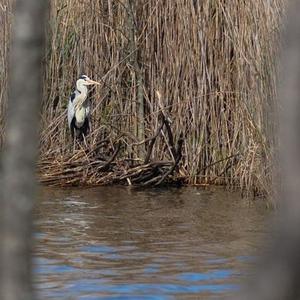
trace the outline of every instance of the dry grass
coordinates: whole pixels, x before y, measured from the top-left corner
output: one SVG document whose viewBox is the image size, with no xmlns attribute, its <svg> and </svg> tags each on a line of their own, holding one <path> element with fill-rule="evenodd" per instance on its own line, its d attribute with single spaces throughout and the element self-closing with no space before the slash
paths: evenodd
<svg viewBox="0 0 300 300">
<path fill-rule="evenodd" d="M 83 168 L 85 158 L 92 162 L 94 155 L 87 156 L 86 151 L 74 146 L 69 136 L 65 114 L 68 99 L 78 74 L 85 73 L 95 80 L 101 80 L 103 86 L 92 92 L 93 104 L 92 133 L 87 142 L 91 150 L 104 140 L 109 140 L 112 149 L 102 148 L 103 154 L 113 150 L 115 141 L 121 140 L 123 146 L 115 161 L 131 160 L 132 167 L 144 160 L 149 143 L 139 143 L 154 134 L 159 125 L 158 116 L 161 108 L 155 91 L 160 91 L 165 112 L 171 117 L 175 141 L 183 131 L 185 139 L 179 173 L 188 184 L 210 183 L 237 186 L 245 190 L 270 191 L 270 186 L 274 140 L 274 125 L 272 120 L 276 106 L 276 61 L 278 50 L 278 36 L 284 0 L 251 0 L 247 1 L 233 0 L 228 1 L 212 0 L 197 1 L 187 0 L 166 1 L 162 0 L 104 0 L 90 1 L 68 0 L 52 0 L 48 33 L 48 48 L 45 57 L 45 80 L 41 130 L 41 177 L 51 175 L 56 183 L 60 182 L 59 168 L 63 170 L 68 162 L 82 163 L 80 171 L 71 175 L 81 180 L 69 178 L 71 182 L 99 183 L 99 175 L 90 167 Z M 0 33 L 1 44 L 6 46 L 0 48 L 0 96 L 2 112 L 5 101 L 6 71 L 8 36 L 7 25 L 3 30 L 2 23 L 8 24 L 0 7 L 1 24 Z M 162 134 L 154 145 L 151 159 L 157 161 L 174 161 Z"/>
</svg>

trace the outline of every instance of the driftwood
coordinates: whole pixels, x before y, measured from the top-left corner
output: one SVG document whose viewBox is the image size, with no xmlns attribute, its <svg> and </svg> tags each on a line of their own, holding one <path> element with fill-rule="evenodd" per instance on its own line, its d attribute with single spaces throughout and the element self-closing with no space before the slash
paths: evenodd
<svg viewBox="0 0 300 300">
<path fill-rule="evenodd" d="M 147 145 L 145 158 L 142 164 L 127 163 L 131 160 L 126 157 L 120 158 L 119 155 L 124 145 L 121 141 L 102 140 L 95 145 L 90 149 L 79 143 L 77 149 L 55 158 L 52 152 L 38 163 L 40 182 L 52 186 L 85 185 L 127 184 L 138 186 L 155 186 L 167 183 L 177 183 L 180 181 L 176 173 L 179 169 L 179 164 L 182 157 L 183 134 L 180 134 L 178 141 L 175 144 L 170 120 L 162 109 L 158 116 L 158 127 L 152 137 L 150 137 L 134 145 L 139 145 L 143 144 Z M 166 133 L 165 143 L 170 152 L 172 159 L 168 161 L 151 160 L 153 148 L 158 137 L 164 134 L 164 128 Z M 105 145 L 112 144 L 113 148 L 112 154 L 105 153 Z"/>
</svg>

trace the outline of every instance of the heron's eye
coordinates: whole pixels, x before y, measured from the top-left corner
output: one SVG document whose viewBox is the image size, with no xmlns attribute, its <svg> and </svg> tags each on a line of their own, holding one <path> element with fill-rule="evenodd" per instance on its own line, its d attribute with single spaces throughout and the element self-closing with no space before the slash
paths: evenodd
<svg viewBox="0 0 300 300">
<path fill-rule="evenodd" d="M 86 75 L 82 75 L 78 78 L 81 79 L 82 79 L 86 81 L 88 78 Z"/>
</svg>

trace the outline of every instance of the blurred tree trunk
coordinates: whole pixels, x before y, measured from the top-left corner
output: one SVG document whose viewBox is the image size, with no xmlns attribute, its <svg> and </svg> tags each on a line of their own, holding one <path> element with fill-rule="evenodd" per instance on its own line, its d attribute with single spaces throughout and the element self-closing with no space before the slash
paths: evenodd
<svg viewBox="0 0 300 300">
<path fill-rule="evenodd" d="M 239 299 L 252 300 L 293 300 L 300 299 L 300 287 L 299 283 L 300 273 L 300 1 L 293 1 L 288 12 L 287 22 L 283 36 L 283 43 L 280 80 L 280 105 L 281 109 L 280 116 L 280 168 L 283 185 L 283 191 L 279 191 L 280 199 L 278 199 L 281 211 L 280 220 L 275 227 L 274 239 L 269 248 L 267 253 L 263 256 L 256 275 L 248 290 L 243 292 Z M 277 181 L 278 186 L 274 187 L 279 189 L 279 181 Z"/>
<path fill-rule="evenodd" d="M 13 28 L 9 75 L 9 99 L 6 123 L 6 136 L 5 147 L 2 154 L 1 182 L 0 217 L 0 234 L 1 238 L 0 245 L 0 300 L 33 299 L 31 277 L 31 265 L 30 261 L 32 240 L 32 210 L 35 194 L 36 183 L 35 176 L 35 167 L 39 126 L 38 118 L 42 92 L 42 72 L 41 63 L 44 50 L 44 24 L 46 16 L 47 0 L 16 0 L 14 10 L 14 24 Z"/>
</svg>

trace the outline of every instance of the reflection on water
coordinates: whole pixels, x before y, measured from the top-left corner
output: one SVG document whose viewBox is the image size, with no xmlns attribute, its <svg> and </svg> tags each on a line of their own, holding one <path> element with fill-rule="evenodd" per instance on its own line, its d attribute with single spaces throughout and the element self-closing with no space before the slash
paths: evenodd
<svg viewBox="0 0 300 300">
<path fill-rule="evenodd" d="M 70 189 L 65 190 L 43 189 L 35 211 L 36 235 L 35 256 L 35 284 L 40 299 L 220 299 L 238 290 L 240 281 L 245 275 L 247 266 L 251 265 L 251 258 L 256 249 L 256 243 L 264 234 L 264 222 L 266 211 L 239 198 L 237 194 L 215 190 L 207 191 L 194 188 L 183 188 L 138 190 L 122 187 L 102 187 L 88 190 Z"/>
</svg>

